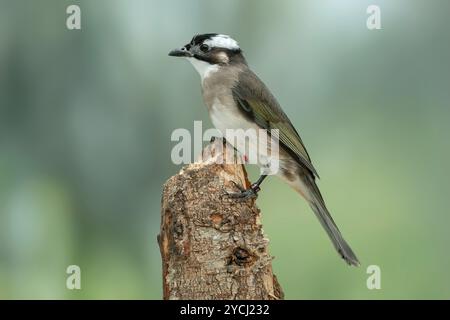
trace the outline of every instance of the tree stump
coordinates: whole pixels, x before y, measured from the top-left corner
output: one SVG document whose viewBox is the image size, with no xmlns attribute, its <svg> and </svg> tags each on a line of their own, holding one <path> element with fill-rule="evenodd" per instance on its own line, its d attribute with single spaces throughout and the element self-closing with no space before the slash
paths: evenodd
<svg viewBox="0 0 450 320">
<path fill-rule="evenodd" d="M 235 184 L 245 187 L 250 186 L 244 166 L 239 163 L 232 147 L 216 139 L 204 149 L 201 159 L 197 162 L 186 166 L 176 175 L 172 177 L 165 183 L 162 196 L 161 229 L 158 238 L 162 259 L 163 299 L 170 299 L 283 299 L 283 293 L 272 270 L 272 258 L 268 252 L 268 240 L 264 235 L 261 223 L 260 211 L 255 204 L 255 199 L 244 200 L 231 198 L 227 193 L 240 191 Z M 234 160 L 232 164 L 217 164 L 219 155 L 230 160 L 230 151 Z"/>
</svg>

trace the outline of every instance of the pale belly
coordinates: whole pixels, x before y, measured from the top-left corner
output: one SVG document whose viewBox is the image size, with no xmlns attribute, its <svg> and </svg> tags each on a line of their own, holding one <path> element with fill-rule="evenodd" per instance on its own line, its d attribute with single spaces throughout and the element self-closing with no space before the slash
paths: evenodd
<svg viewBox="0 0 450 320">
<path fill-rule="evenodd" d="M 215 103 L 210 110 L 210 117 L 213 124 L 221 133 L 224 138 L 241 154 L 246 163 L 258 165 L 264 171 L 264 174 L 279 174 L 279 161 L 278 142 L 267 134 L 266 130 L 261 129 L 254 123 L 245 118 L 237 108 L 224 106 L 219 103 Z"/>
<path fill-rule="evenodd" d="M 311 200 L 310 193 L 307 187 L 296 173 L 297 169 L 297 163 L 293 158 L 279 147 L 278 142 L 269 136 L 265 130 L 261 130 L 256 124 L 248 120 L 240 114 L 238 110 L 224 106 L 219 103 L 215 103 L 210 110 L 210 117 L 213 124 L 233 147 L 243 156 L 245 162 L 258 165 L 261 169 L 261 174 L 270 175 L 277 175 L 303 196 L 307 201 Z M 267 141 L 266 148 L 261 147 L 261 139 Z M 251 131 L 259 133 L 255 135 L 251 134 Z M 286 175 L 286 170 L 293 174 Z"/>
</svg>

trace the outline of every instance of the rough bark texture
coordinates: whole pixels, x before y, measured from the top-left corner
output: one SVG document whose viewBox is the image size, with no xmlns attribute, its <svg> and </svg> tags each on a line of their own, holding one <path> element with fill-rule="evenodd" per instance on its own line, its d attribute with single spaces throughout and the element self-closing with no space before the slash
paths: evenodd
<svg viewBox="0 0 450 320">
<path fill-rule="evenodd" d="M 163 299 L 283 299 L 283 293 L 272 270 L 271 262 L 272 258 L 268 252 L 268 239 L 264 237 L 260 217 L 260 211 L 256 206 L 254 200 L 238 200 L 230 198 L 226 193 L 239 191 L 234 183 L 241 186 L 250 187 L 244 166 L 240 164 L 217 164 L 217 158 L 223 149 L 229 154 L 231 148 L 216 148 L 223 143 L 216 140 L 203 151 L 204 157 L 199 162 L 184 167 L 179 173 L 168 180 L 164 187 L 162 199 L 161 228 L 158 238 L 163 264 Z"/>
</svg>

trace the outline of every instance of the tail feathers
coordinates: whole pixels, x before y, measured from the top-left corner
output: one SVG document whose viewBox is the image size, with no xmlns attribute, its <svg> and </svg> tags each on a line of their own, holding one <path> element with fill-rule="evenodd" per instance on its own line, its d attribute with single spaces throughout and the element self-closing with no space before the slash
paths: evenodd
<svg viewBox="0 0 450 320">
<path fill-rule="evenodd" d="M 337 226 L 333 220 L 326 206 L 319 190 L 313 178 L 309 178 L 307 182 L 308 188 L 311 195 L 309 203 L 315 214 L 331 240 L 334 246 L 340 255 L 349 265 L 358 266 L 361 264 L 355 254 L 347 243 L 342 236 Z"/>
<path fill-rule="evenodd" d="M 349 265 L 358 266 L 361 264 L 355 254 L 347 243 L 342 236 L 339 230 L 325 206 L 321 204 L 317 204 L 316 202 L 311 202 L 310 205 L 332 242 L 334 246 L 340 255 Z"/>
</svg>

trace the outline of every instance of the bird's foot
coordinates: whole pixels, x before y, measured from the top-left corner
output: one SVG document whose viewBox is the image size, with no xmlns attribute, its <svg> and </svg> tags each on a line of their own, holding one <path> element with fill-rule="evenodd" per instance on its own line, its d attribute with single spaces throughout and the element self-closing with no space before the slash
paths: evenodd
<svg viewBox="0 0 450 320">
<path fill-rule="evenodd" d="M 257 193 L 261 190 L 258 184 L 252 184 L 250 188 L 249 189 L 245 189 L 239 186 L 237 183 L 233 182 L 235 185 L 240 191 L 241 192 L 232 193 L 228 193 L 228 195 L 232 198 L 245 200 L 250 199 L 255 199 L 259 196 L 258 195 Z"/>
</svg>

